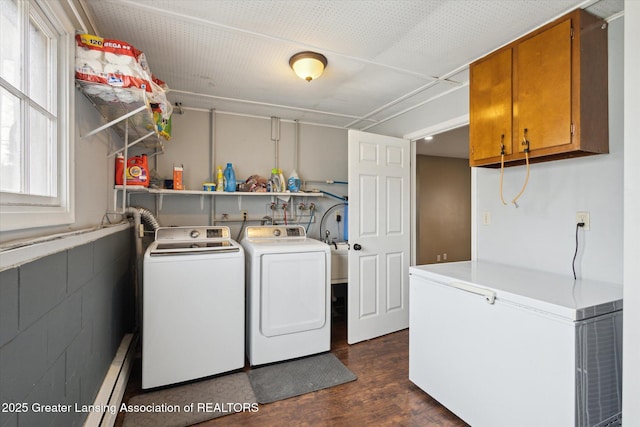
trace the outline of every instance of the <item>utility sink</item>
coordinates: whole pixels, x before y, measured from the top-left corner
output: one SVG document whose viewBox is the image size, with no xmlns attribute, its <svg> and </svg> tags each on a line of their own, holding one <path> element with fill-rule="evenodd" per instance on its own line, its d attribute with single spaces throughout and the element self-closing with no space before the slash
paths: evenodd
<svg viewBox="0 0 640 427">
<path fill-rule="evenodd" d="M 349 247 L 348 242 L 332 242 L 331 245 L 331 284 L 348 283 L 348 249 Z"/>
</svg>

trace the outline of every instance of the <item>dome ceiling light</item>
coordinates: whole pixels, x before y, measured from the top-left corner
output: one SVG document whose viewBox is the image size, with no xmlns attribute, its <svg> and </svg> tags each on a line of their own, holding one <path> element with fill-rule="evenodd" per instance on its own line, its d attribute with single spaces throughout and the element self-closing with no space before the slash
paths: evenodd
<svg viewBox="0 0 640 427">
<path fill-rule="evenodd" d="M 309 82 L 319 77 L 323 72 L 327 64 L 327 60 L 325 56 L 321 54 L 309 51 L 305 51 L 296 54 L 291 57 L 289 63 L 290 66 L 299 77 Z"/>
</svg>

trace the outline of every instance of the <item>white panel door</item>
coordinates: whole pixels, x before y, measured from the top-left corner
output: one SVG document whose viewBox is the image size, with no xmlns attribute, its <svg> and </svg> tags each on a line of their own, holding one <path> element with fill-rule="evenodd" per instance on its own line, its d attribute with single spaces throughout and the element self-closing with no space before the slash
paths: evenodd
<svg viewBox="0 0 640 427">
<path fill-rule="evenodd" d="M 409 300 L 410 220 L 410 144 L 408 140 L 350 130 L 348 134 L 349 154 L 349 215 L 348 219 L 350 250 L 349 255 L 348 306 L 348 342 L 351 344 L 407 328 L 409 320 Z"/>
</svg>

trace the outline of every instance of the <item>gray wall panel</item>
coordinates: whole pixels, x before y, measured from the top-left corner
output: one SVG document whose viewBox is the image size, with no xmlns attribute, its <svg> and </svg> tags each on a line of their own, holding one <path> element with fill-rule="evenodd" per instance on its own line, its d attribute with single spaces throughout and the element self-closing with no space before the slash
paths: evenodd
<svg viewBox="0 0 640 427">
<path fill-rule="evenodd" d="M 0 273 L 0 346 L 4 345 L 5 343 L 14 338 L 18 331 L 18 269 L 14 268 Z"/>
<path fill-rule="evenodd" d="M 65 298 L 67 286 L 67 250 L 37 260 L 19 267 L 20 293 L 19 309 L 20 316 L 19 325 L 21 330 L 25 329 L 36 320 L 40 318 L 58 304 Z"/>
<path fill-rule="evenodd" d="M 0 372 L 0 402 L 23 402 L 35 383 L 45 374 L 47 369 L 46 358 L 46 322 L 37 322 L 25 330 L 20 332 L 15 338 L 0 348 L 0 364 L 3 368 Z"/>
<path fill-rule="evenodd" d="M 130 270 L 131 242 L 131 230 L 127 229 L 78 247 L 57 253 L 0 273 L 0 401 L 33 404 L 92 404 L 123 336 L 133 330 L 133 289 Z M 81 425 L 87 413 L 57 413 L 37 414 L 30 410 L 27 414 L 0 413 L 0 427 L 48 425 L 57 426 Z"/>
<path fill-rule="evenodd" d="M 93 243 L 92 243 L 68 250 L 68 285 L 67 292 L 71 294 L 83 286 L 93 277 L 94 263 Z"/>
<path fill-rule="evenodd" d="M 79 293 L 74 293 L 68 298 L 55 308 L 48 314 L 47 325 L 47 360 L 49 364 L 58 359 L 70 345 L 79 333 L 81 328 L 81 298 Z"/>
</svg>

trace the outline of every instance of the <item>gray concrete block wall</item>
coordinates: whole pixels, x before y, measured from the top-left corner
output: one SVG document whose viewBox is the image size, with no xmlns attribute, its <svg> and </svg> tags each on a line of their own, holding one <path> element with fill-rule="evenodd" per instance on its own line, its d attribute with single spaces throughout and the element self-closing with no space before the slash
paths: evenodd
<svg viewBox="0 0 640 427">
<path fill-rule="evenodd" d="M 51 426 L 66 426 L 81 425 L 88 414 L 75 411 L 75 405 L 88 405 L 92 404 L 123 336 L 133 329 L 134 296 L 131 272 L 132 243 L 130 230 L 125 230 L 84 245 L 57 253 L 0 273 L 0 404 L 9 403 L 25 404 L 26 412 L 0 411 L 0 427 Z M 72 405 L 72 411 L 67 413 L 37 413 L 32 410 L 34 404 L 51 405 Z"/>
</svg>

